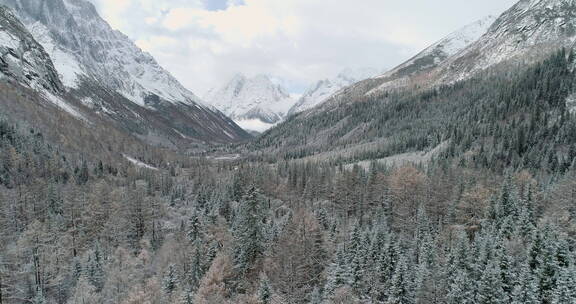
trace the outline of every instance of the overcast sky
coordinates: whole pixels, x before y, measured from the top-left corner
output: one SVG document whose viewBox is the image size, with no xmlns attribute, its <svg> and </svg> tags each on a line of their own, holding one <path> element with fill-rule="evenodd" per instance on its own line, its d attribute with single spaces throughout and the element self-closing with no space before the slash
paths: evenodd
<svg viewBox="0 0 576 304">
<path fill-rule="evenodd" d="M 114 28 L 125 33 L 143 49 L 151 54 L 186 86 L 199 95 L 239 72 L 249 75 L 268 74 L 285 80 L 287 88 L 293 93 L 299 93 L 316 80 L 334 76 L 346 67 L 391 68 L 412 56 L 425 47 L 463 26 L 489 15 L 498 15 L 518 0 L 271 0 L 92 0 L 102 15 Z"/>
</svg>

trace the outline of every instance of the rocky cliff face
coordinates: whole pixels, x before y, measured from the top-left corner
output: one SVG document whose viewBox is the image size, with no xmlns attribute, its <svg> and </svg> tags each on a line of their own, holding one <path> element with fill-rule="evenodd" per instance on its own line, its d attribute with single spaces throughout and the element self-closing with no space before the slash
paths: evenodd
<svg viewBox="0 0 576 304">
<path fill-rule="evenodd" d="M 0 5 L 0 72 L 6 77 L 8 77 L 32 87 L 56 93 L 63 91 L 64 87 L 50 58 L 43 48 L 28 31 L 25 27 L 12 13 L 8 8 Z"/>
</svg>

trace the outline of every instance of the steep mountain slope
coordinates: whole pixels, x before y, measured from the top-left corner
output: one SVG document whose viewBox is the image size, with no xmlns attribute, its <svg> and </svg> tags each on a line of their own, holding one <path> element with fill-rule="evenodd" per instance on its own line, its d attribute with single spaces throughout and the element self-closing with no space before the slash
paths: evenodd
<svg viewBox="0 0 576 304">
<path fill-rule="evenodd" d="M 380 72 L 376 69 L 369 68 L 353 69 L 348 68 L 344 70 L 335 77 L 331 79 L 325 79 L 319 81 L 308 89 L 298 101 L 289 111 L 288 115 L 296 114 L 315 107 L 319 105 L 341 89 L 349 86 L 357 82 L 376 75 Z"/>
<path fill-rule="evenodd" d="M 486 32 L 496 19 L 497 17 L 489 16 L 464 27 L 442 39 L 424 50 L 406 62 L 376 78 L 377 85 L 371 92 L 405 85 L 411 81 L 411 77 L 423 72 L 432 70 L 448 59 L 479 39 Z"/>
<path fill-rule="evenodd" d="M 477 22 L 458 31 L 427 49 L 412 59 L 387 73 L 379 77 L 362 82 L 348 89 L 355 94 L 378 94 L 391 89 L 413 86 L 427 87 L 441 85 L 469 78 L 486 69 L 502 63 L 521 63 L 534 62 L 546 57 L 555 50 L 561 47 L 572 47 L 576 39 L 576 0 L 521 0 L 495 20 L 490 17 Z"/>
<path fill-rule="evenodd" d="M 235 142 L 247 139 L 249 135 L 222 114 L 211 107 L 202 105 L 198 97 L 186 89 L 148 54 L 141 51 L 129 38 L 114 30 L 100 17 L 92 4 L 85 0 L 0 0 L 0 4 L 10 7 L 34 37 L 44 48 L 52 60 L 62 82 L 69 94 L 97 113 L 110 119 L 119 127 L 153 143 L 174 146 L 187 142 Z"/>
<path fill-rule="evenodd" d="M 533 61 L 541 58 L 560 47 L 572 47 L 576 39 L 576 0 L 522 0 L 500 16 L 493 24 L 484 36 L 461 52 L 442 63 L 438 72 L 438 82 L 451 82 L 466 78 L 482 70 L 503 62 L 517 60 L 523 62 Z"/>
<path fill-rule="evenodd" d="M 289 109 L 293 106 L 295 102 L 290 96 L 281 86 L 276 84 L 267 75 L 260 75 L 250 78 L 241 74 L 237 74 L 221 88 L 211 90 L 205 97 L 206 101 L 227 115 L 247 130 L 262 132 L 284 119 Z"/>
</svg>

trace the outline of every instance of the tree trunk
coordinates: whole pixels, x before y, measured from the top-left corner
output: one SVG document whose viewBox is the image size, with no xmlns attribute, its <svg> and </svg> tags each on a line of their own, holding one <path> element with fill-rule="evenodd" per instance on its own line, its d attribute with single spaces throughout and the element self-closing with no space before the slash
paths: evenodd
<svg viewBox="0 0 576 304">
<path fill-rule="evenodd" d="M 2 277 L 0 274 L 0 304 L 3 304 L 3 295 L 2 291 L 3 287 L 2 282 Z"/>
</svg>

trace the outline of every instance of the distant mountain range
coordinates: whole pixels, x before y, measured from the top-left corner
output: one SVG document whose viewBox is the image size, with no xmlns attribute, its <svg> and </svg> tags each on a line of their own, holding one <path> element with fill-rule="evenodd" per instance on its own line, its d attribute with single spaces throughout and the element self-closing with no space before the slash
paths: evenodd
<svg viewBox="0 0 576 304">
<path fill-rule="evenodd" d="M 248 77 L 242 74 L 238 74 L 218 88 L 212 89 L 204 96 L 204 100 L 227 115 L 246 130 L 260 133 L 265 131 L 284 120 L 289 116 L 312 108 L 322 103 L 338 91 L 359 81 L 377 75 L 383 71 L 370 68 L 347 68 L 333 78 L 321 80 L 313 85 L 299 98 L 295 98 L 287 93 L 287 89 L 275 81 L 272 77 L 265 75 L 258 75 L 254 77 Z"/>
</svg>

